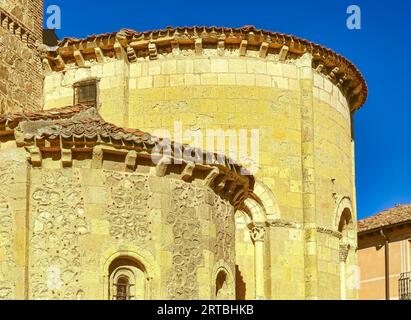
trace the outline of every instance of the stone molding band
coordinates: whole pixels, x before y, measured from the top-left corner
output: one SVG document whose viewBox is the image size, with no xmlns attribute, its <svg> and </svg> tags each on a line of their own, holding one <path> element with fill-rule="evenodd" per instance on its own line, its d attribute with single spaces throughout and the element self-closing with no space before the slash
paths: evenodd
<svg viewBox="0 0 411 320">
<path fill-rule="evenodd" d="M 288 228 L 299 229 L 303 229 L 303 225 L 293 222 L 281 219 L 277 219 L 267 222 L 268 226 L 275 228 L 275 227 L 280 228 Z M 315 230 L 319 233 L 325 234 L 336 238 L 341 239 L 342 238 L 342 234 L 340 232 L 323 227 L 316 227 L 307 229 Z"/>
</svg>

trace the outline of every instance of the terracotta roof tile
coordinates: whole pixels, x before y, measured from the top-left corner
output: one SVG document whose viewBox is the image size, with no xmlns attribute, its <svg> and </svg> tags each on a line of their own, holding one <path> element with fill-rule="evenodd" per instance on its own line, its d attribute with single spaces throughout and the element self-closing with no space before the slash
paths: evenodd
<svg viewBox="0 0 411 320">
<path fill-rule="evenodd" d="M 94 107 L 81 105 L 72 106 L 34 112 L 29 111 L 18 113 L 0 115 L 0 125 L 7 126 L 20 132 L 25 140 L 48 138 L 55 138 L 59 136 L 63 138 L 82 138 L 93 139 L 99 136 L 106 138 L 110 137 L 116 140 L 142 142 L 154 144 L 158 139 L 143 131 L 136 129 L 123 128 L 107 122 L 102 118 Z"/>
<path fill-rule="evenodd" d="M 400 205 L 383 211 L 373 216 L 358 221 L 358 231 L 359 233 L 379 228 L 380 227 L 392 225 L 404 222 L 411 221 L 411 204 L 407 205 Z"/>
<path fill-rule="evenodd" d="M 79 105 L 34 112 L 30 111 L 17 113 L 0 114 L 0 135 L 7 135 L 14 134 L 15 138 L 21 140 L 23 145 L 32 145 L 36 140 L 64 138 L 62 139 L 91 139 L 99 141 L 108 139 L 112 142 L 117 141 L 123 144 L 138 146 L 143 146 L 143 150 L 147 148 L 152 149 L 156 143 L 161 142 L 162 139 L 137 129 L 123 128 L 107 122 L 102 118 L 95 107 Z M 229 159 L 225 155 L 221 155 L 218 159 L 222 159 L 224 163 L 215 163 L 222 165 L 235 172 L 239 172 L 242 167 Z M 207 151 L 199 149 L 183 144 L 182 147 L 183 152 L 188 149 L 195 150 L 197 155 L 202 155 L 205 160 Z M 175 141 L 170 143 L 176 145 Z"/>
</svg>

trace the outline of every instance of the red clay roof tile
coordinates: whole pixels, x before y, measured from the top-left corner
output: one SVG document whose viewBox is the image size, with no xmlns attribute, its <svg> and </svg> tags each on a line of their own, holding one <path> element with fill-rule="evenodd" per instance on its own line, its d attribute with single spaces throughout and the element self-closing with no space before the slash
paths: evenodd
<svg viewBox="0 0 411 320">
<path fill-rule="evenodd" d="M 377 214 L 367 218 L 358 221 L 358 231 L 359 233 L 372 230 L 377 229 L 381 227 L 388 226 L 409 221 L 411 221 L 411 204 L 407 205 L 400 205 L 393 208 L 387 209 Z"/>
</svg>

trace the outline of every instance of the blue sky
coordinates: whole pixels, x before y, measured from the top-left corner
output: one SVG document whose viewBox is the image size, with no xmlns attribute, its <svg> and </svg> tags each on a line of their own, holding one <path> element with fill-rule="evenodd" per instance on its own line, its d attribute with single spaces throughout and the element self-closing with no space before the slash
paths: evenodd
<svg viewBox="0 0 411 320">
<path fill-rule="evenodd" d="M 245 25 L 254 25 L 259 28 L 293 34 L 327 46 L 351 60 L 362 72 L 369 86 L 369 97 L 367 102 L 355 117 L 357 201 L 359 219 L 398 204 L 411 203 L 411 100 L 409 96 L 411 89 L 411 65 L 409 58 L 411 51 L 410 31 L 411 27 L 411 1 L 397 0 L 386 1 L 376 0 L 346 0 L 242 1 L 145 1 L 133 0 L 123 1 L 45 0 L 46 7 L 52 4 L 60 6 L 62 13 L 62 29 L 57 32 L 60 38 L 65 36 L 82 37 L 92 34 L 116 31 L 122 28 L 129 28 L 141 31 L 173 26 L 210 25 L 239 27 Z M 351 31 L 346 28 L 346 8 L 352 4 L 360 5 L 362 13 L 362 29 Z"/>
</svg>

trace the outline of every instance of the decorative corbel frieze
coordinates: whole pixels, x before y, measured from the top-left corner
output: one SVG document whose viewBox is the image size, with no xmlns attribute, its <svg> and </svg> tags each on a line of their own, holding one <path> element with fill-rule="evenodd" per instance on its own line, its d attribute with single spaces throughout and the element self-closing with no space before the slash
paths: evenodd
<svg viewBox="0 0 411 320">
<path fill-rule="evenodd" d="M 113 46 L 113 47 L 115 54 L 116 58 L 119 60 L 124 60 L 126 57 L 125 51 L 123 47 L 119 41 L 116 41 Z"/>
<path fill-rule="evenodd" d="M 34 146 L 29 146 L 25 149 L 29 152 L 29 156 L 28 159 L 31 163 L 33 167 L 41 167 L 42 163 L 42 156 L 41 151 L 38 147 Z"/>
<path fill-rule="evenodd" d="M 134 150 L 132 150 L 128 152 L 126 157 L 125 160 L 126 170 L 129 171 L 134 171 L 135 168 L 137 164 L 137 160 L 138 156 L 136 151 Z"/>
<path fill-rule="evenodd" d="M 270 45 L 266 42 L 262 42 L 260 48 L 259 53 L 259 57 L 261 58 L 265 58 L 267 55 L 268 50 L 269 46 Z"/>
<path fill-rule="evenodd" d="M 339 68 L 338 67 L 335 67 L 330 71 L 329 75 L 326 76 L 327 79 L 334 81 L 336 80 L 336 75 L 339 71 Z"/>
<path fill-rule="evenodd" d="M 137 56 L 135 50 L 130 46 L 128 46 L 126 50 L 128 58 L 129 61 L 132 62 L 136 62 L 137 60 Z"/>
<path fill-rule="evenodd" d="M 240 56 L 245 56 L 247 52 L 247 48 L 248 42 L 247 40 L 242 40 L 240 44 L 239 52 Z"/>
<path fill-rule="evenodd" d="M 62 59 L 61 55 L 57 55 L 57 56 L 54 61 L 57 67 L 58 68 L 62 70 L 65 69 L 65 64 L 63 58 Z"/>
<path fill-rule="evenodd" d="M 317 68 L 316 66 L 316 71 L 319 73 L 321 73 L 324 68 L 324 65 L 322 64 L 318 64 Z"/>
<path fill-rule="evenodd" d="M 104 55 L 101 48 L 97 47 L 95 48 L 94 49 L 94 50 L 97 62 L 100 63 L 104 63 Z"/>
<path fill-rule="evenodd" d="M 223 40 L 219 40 L 221 41 L 218 41 L 217 47 L 217 51 L 219 56 L 223 56 L 225 51 L 225 41 Z"/>
<path fill-rule="evenodd" d="M 163 156 L 158 162 L 155 168 L 155 172 L 156 176 L 160 177 L 164 177 L 166 173 L 168 165 L 171 163 L 171 159 L 169 157 Z"/>
<path fill-rule="evenodd" d="M 289 47 L 284 45 L 280 50 L 279 55 L 279 61 L 284 62 L 286 59 L 289 51 Z"/>
<path fill-rule="evenodd" d="M 61 159 L 63 167 L 71 167 L 73 163 L 72 150 L 70 149 L 62 149 L 61 152 Z"/>
<path fill-rule="evenodd" d="M 2 28 L 7 29 L 8 29 L 9 19 L 7 16 L 3 19 L 2 24 Z"/>
<path fill-rule="evenodd" d="M 17 26 L 16 30 L 15 28 L 15 34 L 20 40 L 21 38 L 21 36 L 22 30 L 20 26 Z"/>
<path fill-rule="evenodd" d="M 174 56 L 178 56 L 180 51 L 179 46 L 179 45 L 178 41 L 174 40 L 173 39 L 170 43 L 172 49 L 172 53 Z"/>
<path fill-rule="evenodd" d="M 195 39 L 195 55 L 198 56 L 202 55 L 203 49 L 203 47 L 202 38 L 199 38 Z"/>
<path fill-rule="evenodd" d="M 154 43 L 152 42 L 148 44 L 148 46 L 149 56 L 150 60 L 154 60 L 158 59 L 158 54 L 157 45 Z"/>
<path fill-rule="evenodd" d="M 47 73 L 53 72 L 52 71 L 52 69 L 48 59 L 46 58 L 45 57 L 42 61 L 43 70 Z"/>
<path fill-rule="evenodd" d="M 73 53 L 74 58 L 76 62 L 77 66 L 82 67 L 86 66 L 85 65 L 85 61 L 83 56 L 80 50 L 75 50 Z"/>
<path fill-rule="evenodd" d="M 188 162 L 185 167 L 181 175 L 181 179 L 185 181 L 186 181 L 190 180 L 193 174 L 194 168 L 195 168 L 195 164 L 192 162 Z"/>
<path fill-rule="evenodd" d="M 92 161 L 92 168 L 95 169 L 101 169 L 103 164 L 103 150 L 101 146 L 96 146 L 93 148 Z"/>
<path fill-rule="evenodd" d="M 205 186 L 211 187 L 215 179 L 220 173 L 220 169 L 218 167 L 214 167 L 207 176 L 204 180 L 203 183 Z"/>
</svg>

